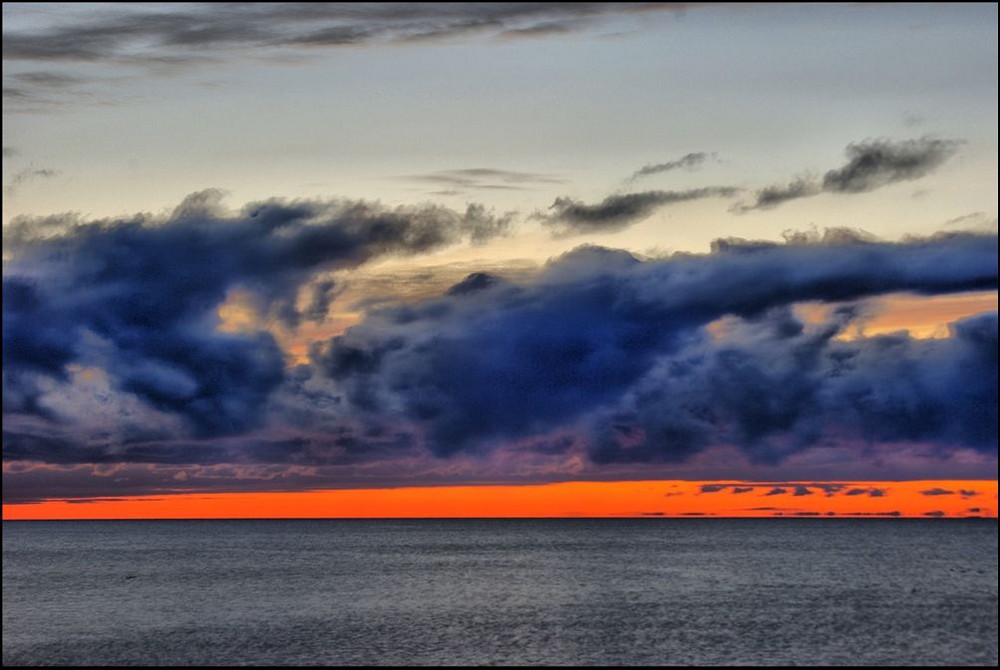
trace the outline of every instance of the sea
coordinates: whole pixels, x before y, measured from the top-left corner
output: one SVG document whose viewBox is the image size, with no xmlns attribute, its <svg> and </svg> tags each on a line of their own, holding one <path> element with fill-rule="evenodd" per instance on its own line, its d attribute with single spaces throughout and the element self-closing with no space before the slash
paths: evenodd
<svg viewBox="0 0 1000 670">
<path fill-rule="evenodd" d="M 996 520 L 822 519 L 647 519 L 451 520 L 3 521 L 2 662 L 6 665 L 982 665 L 996 667 L 998 658 L 998 541 Z"/>
</svg>

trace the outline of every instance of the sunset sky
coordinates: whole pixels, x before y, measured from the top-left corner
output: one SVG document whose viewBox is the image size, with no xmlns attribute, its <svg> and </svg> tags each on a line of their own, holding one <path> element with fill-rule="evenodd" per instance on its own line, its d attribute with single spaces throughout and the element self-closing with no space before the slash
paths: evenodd
<svg viewBox="0 0 1000 670">
<path fill-rule="evenodd" d="M 3 518 L 494 516 L 997 516 L 997 4 L 711 5 L 692 3 L 338 4 L 4 3 L 3 8 Z"/>
</svg>

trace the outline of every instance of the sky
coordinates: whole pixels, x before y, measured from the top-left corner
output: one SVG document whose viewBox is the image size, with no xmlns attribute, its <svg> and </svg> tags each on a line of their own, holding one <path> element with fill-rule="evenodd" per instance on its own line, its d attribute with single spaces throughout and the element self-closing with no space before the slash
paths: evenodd
<svg viewBox="0 0 1000 670">
<path fill-rule="evenodd" d="M 827 515 L 997 515 L 997 9 L 995 4 L 401 3 L 3 3 L 3 518 L 100 516 Z"/>
</svg>

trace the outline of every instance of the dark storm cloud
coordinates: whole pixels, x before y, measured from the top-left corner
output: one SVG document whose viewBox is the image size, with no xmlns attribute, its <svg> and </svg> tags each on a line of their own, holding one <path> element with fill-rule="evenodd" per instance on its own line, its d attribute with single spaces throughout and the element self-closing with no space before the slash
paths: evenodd
<svg viewBox="0 0 1000 670">
<path fill-rule="evenodd" d="M 752 203 L 735 206 L 734 211 L 740 212 L 761 209 L 769 209 L 791 200 L 809 197 L 823 193 L 851 194 L 868 192 L 897 182 L 916 180 L 929 174 L 954 155 L 963 142 L 959 140 L 949 140 L 925 137 L 906 141 L 870 140 L 849 144 L 845 151 L 848 161 L 843 167 L 827 171 L 821 180 L 801 178 L 787 185 L 774 185 L 758 190 Z"/>
<path fill-rule="evenodd" d="M 190 196 L 164 221 L 144 217 L 83 223 L 70 216 L 60 225 L 52 220 L 16 219 L 5 232 L 5 251 L 12 259 L 4 265 L 3 321 L 4 413 L 55 417 L 39 400 L 45 387 L 68 381 L 68 364 L 96 366 L 107 372 L 116 390 L 132 394 L 156 411 L 183 418 L 194 436 L 208 437 L 243 432 L 263 422 L 262 407 L 284 378 L 284 355 L 269 332 L 227 333 L 217 331 L 215 310 L 237 286 L 253 295 L 262 313 L 294 326 L 300 317 L 321 319 L 335 289 L 329 281 L 316 283 L 304 315 L 296 307 L 298 292 L 316 272 L 354 267 L 378 257 L 424 253 L 465 239 L 480 242 L 504 230 L 508 221 L 491 216 L 482 206 L 471 205 L 462 213 L 434 205 L 390 208 L 363 202 L 268 201 L 254 204 L 231 216 L 218 211 L 218 193 L 204 192 Z M 9 449 L 31 451 L 28 447 L 12 447 L 5 439 L 5 459 Z"/>
<path fill-rule="evenodd" d="M 831 324 L 809 330 L 781 305 L 801 300 L 846 300 L 900 289 L 928 293 L 996 286 L 996 237 L 969 235 L 903 244 L 777 246 L 748 253 L 723 253 L 642 263 L 625 253 L 589 247 L 565 256 L 529 287 L 499 284 L 371 314 L 365 322 L 313 350 L 313 359 L 359 411 L 424 427 L 429 448 L 441 455 L 552 430 L 590 416 L 594 423 L 590 457 L 598 463 L 681 460 L 719 440 L 742 445 L 754 462 L 775 463 L 823 438 L 822 419 L 843 418 L 873 441 L 933 439 L 995 452 L 996 438 L 996 316 L 990 315 L 961 322 L 952 339 L 925 342 L 894 335 L 851 343 L 833 340 L 854 314 L 843 309 Z M 726 313 L 746 318 L 745 332 L 732 341 L 716 343 L 699 328 Z"/>
<path fill-rule="evenodd" d="M 14 430 L 3 430 L 4 458 L 9 461 L 43 461 L 50 464 L 69 465 L 81 463 L 108 464 L 196 465 L 201 466 L 259 464 L 309 466 L 348 464 L 372 459 L 373 454 L 405 453 L 412 443 L 406 434 L 358 435 L 349 429 L 333 430 L 319 439 L 301 436 L 268 439 L 242 436 L 210 440 L 171 439 L 112 444 L 108 441 L 97 439 L 85 442 L 69 435 L 47 436 Z"/>
<path fill-rule="evenodd" d="M 584 246 L 554 261 L 529 284 L 516 284 L 479 272 L 435 298 L 373 309 L 359 325 L 311 349 L 311 365 L 289 369 L 270 333 L 219 333 L 213 314 L 230 289 L 240 287 L 255 296 L 261 312 L 288 320 L 322 314 L 335 287 L 312 276 L 392 254 L 420 253 L 463 239 L 481 239 L 504 228 L 478 207 L 461 213 L 434 206 L 392 209 L 361 203 L 267 202 L 234 214 L 221 214 L 211 196 L 191 197 L 164 221 L 34 222 L 44 226 L 34 237 L 30 219 L 13 226 L 4 280 L 4 358 L 5 458 L 56 462 L 257 463 L 310 464 L 354 462 L 370 453 L 478 454 L 514 441 L 578 449 L 594 463 L 681 462 L 712 444 L 735 444 L 754 463 L 772 464 L 819 443 L 931 442 L 943 457 L 961 447 L 996 455 L 997 415 L 997 319 L 995 313 L 960 321 L 949 339 L 915 340 L 899 334 L 849 341 L 835 339 L 856 315 L 850 306 L 836 310 L 828 324 L 803 324 L 787 306 L 803 300 L 845 301 L 902 290 L 926 295 L 997 287 L 997 236 L 958 234 L 901 243 L 843 243 L 841 234 L 806 236 L 792 243 L 763 245 L 730 241 L 709 255 L 681 255 L 643 263 L 626 252 Z M 156 435 L 123 441 L 68 425 L 46 394 L 72 385 L 72 364 L 105 370 L 110 387 L 189 427 L 185 442 Z M 723 338 L 703 327 L 725 315 L 737 323 Z M 775 495 L 799 488 L 836 492 L 812 482 L 774 485 Z M 245 451 L 223 436 L 247 433 Z M 302 438 L 281 438 L 294 428 Z"/>
<path fill-rule="evenodd" d="M 678 159 L 657 164 L 648 164 L 633 173 L 629 179 L 634 180 L 643 177 L 671 171 L 682 168 L 691 170 L 701 166 L 710 156 L 714 158 L 715 154 L 710 154 L 703 152 L 689 153 Z"/>
<path fill-rule="evenodd" d="M 656 210 L 667 205 L 708 198 L 729 197 L 740 191 L 732 187 L 705 187 L 682 191 L 650 191 L 610 195 L 598 204 L 586 204 L 568 197 L 558 197 L 549 208 L 550 213 L 536 215 L 543 225 L 551 229 L 555 237 L 563 237 L 598 232 L 615 232 L 626 228 L 648 217 Z"/>
</svg>

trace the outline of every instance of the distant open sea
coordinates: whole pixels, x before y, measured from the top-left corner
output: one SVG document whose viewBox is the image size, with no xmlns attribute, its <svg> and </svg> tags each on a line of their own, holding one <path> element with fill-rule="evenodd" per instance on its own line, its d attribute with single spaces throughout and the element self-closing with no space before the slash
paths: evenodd
<svg viewBox="0 0 1000 670">
<path fill-rule="evenodd" d="M 370 664 L 674 665 L 679 664 L 952 664 L 996 666 L 998 654 L 998 545 L 996 520 L 681 519 L 463 520 L 89 521 L 3 523 L 3 664 Z"/>
</svg>

